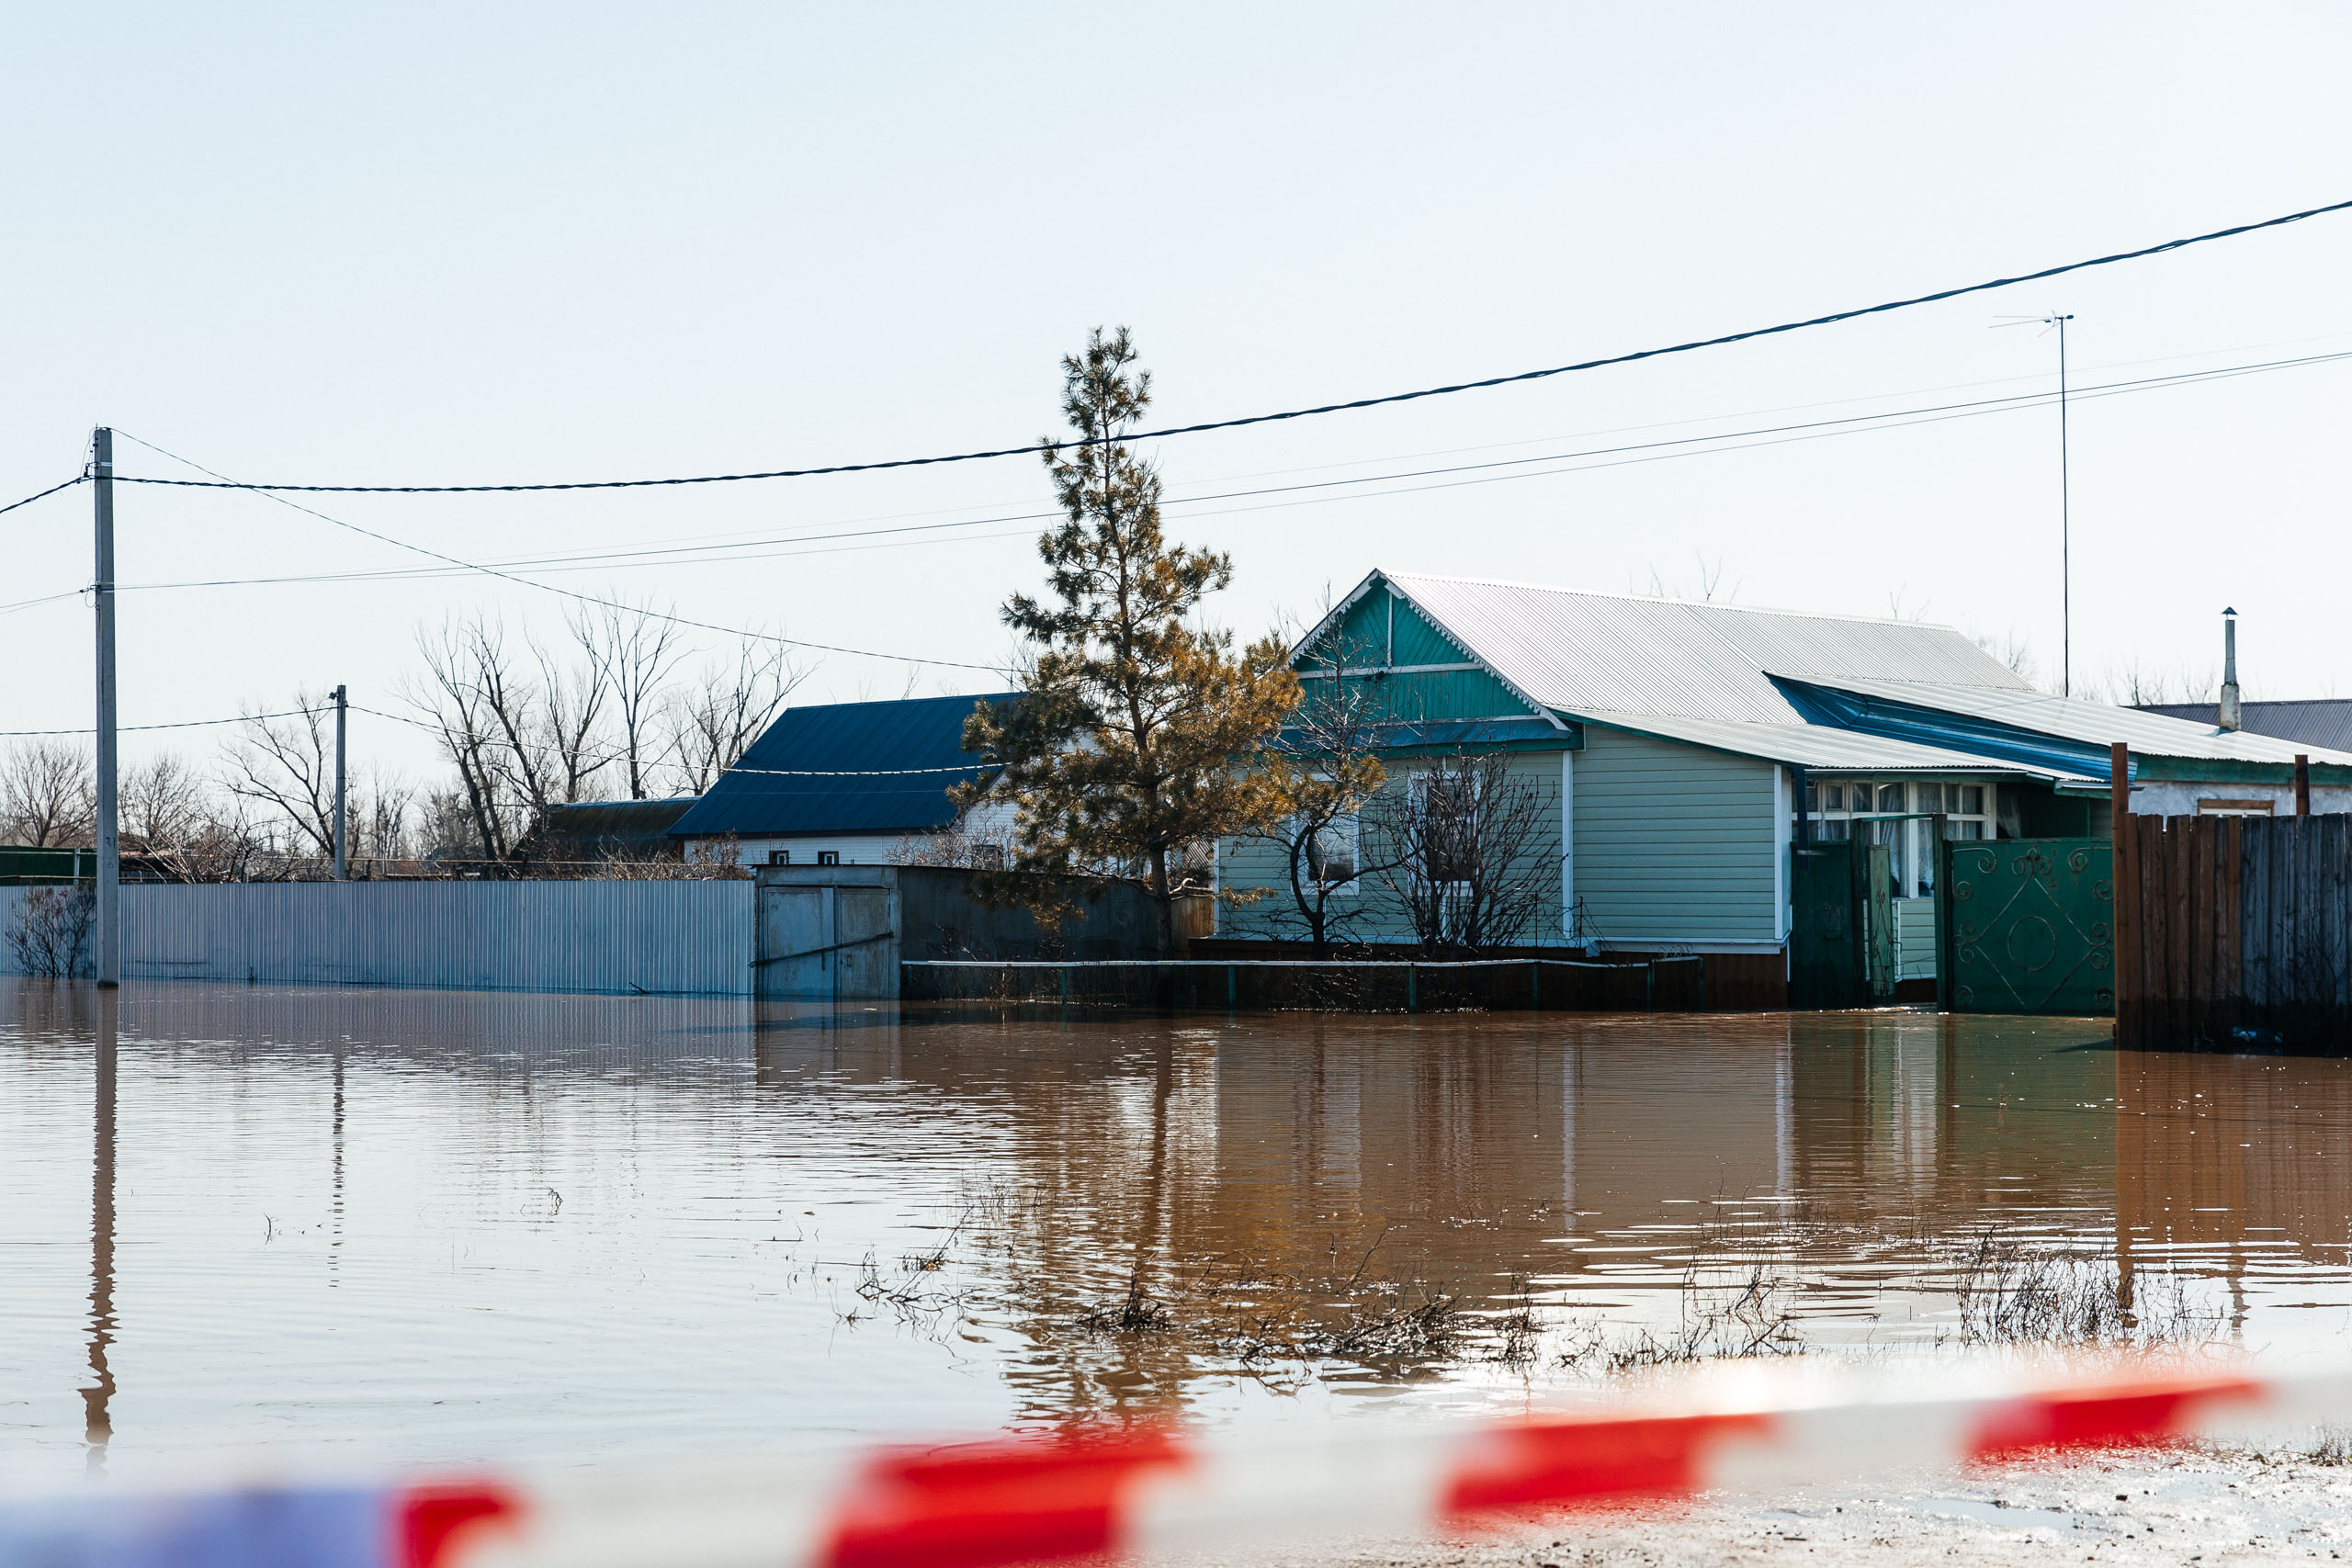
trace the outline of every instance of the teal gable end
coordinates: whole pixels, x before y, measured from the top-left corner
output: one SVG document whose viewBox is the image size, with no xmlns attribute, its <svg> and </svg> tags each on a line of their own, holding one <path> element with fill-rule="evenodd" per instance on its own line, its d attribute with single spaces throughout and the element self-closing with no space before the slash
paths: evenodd
<svg viewBox="0 0 2352 1568">
<path fill-rule="evenodd" d="M 1510 683 L 1473 649 L 1376 573 L 1301 643 L 1292 661 L 1303 682 L 1338 680 L 1374 696 L 1365 716 L 1391 727 L 1377 750 L 1391 777 L 1383 795 L 1411 787 L 1407 779 L 1430 756 L 1507 753 L 1510 784 L 1532 803 L 1541 825 L 1516 871 L 1534 877 L 1545 891 L 1528 944 L 1558 949 L 1596 940 L 1617 948 L 1770 948 L 1782 934 L 1775 805 L 1781 784 L 1773 764 L 1591 725 L 1539 705 Z M 1299 935 L 1285 860 L 1292 848 L 1274 837 L 1231 838 L 1219 845 L 1220 936 L 1278 939 Z M 1368 874 L 1336 899 L 1345 942 L 1408 944 L 1414 936 L 1395 889 Z"/>
</svg>

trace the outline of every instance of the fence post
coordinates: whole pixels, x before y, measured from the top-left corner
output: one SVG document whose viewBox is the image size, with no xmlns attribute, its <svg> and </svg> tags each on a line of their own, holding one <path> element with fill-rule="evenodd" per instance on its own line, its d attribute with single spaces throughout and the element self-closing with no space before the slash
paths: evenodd
<svg viewBox="0 0 2352 1568">
<path fill-rule="evenodd" d="M 1228 1012 L 1234 1010 L 1236 1004 L 1236 970 L 1234 964 L 1228 964 L 1227 967 Z"/>
<path fill-rule="evenodd" d="M 1408 963 L 1408 1012 L 1412 1013 L 1417 1011 L 1417 968 L 1414 964 Z"/>
<path fill-rule="evenodd" d="M 1541 959 L 1531 960 L 1531 1011 L 1540 1011 L 1540 979 Z"/>
<path fill-rule="evenodd" d="M 2130 809 L 2130 753 L 2127 742 L 2114 742 L 2110 749 L 2110 884 L 2113 895 L 2112 930 L 2114 951 L 2113 983 L 2118 1045 L 2137 1044 L 2140 1021 L 2137 1010 L 2143 993 L 2141 941 L 2142 885 L 2137 852 L 2137 836 Z"/>
<path fill-rule="evenodd" d="M 1656 972 L 1655 960 L 1645 961 L 1645 1012 L 1655 1012 L 1655 987 Z"/>
</svg>

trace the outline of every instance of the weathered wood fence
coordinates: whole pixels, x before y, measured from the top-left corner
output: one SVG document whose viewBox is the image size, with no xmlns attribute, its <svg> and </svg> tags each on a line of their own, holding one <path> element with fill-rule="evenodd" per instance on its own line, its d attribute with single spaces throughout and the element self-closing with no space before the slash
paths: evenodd
<svg viewBox="0 0 2352 1568">
<path fill-rule="evenodd" d="M 2335 815 L 2275 818 L 2125 818 L 2119 824 L 2115 904 L 2117 1040 L 2124 1047 L 2219 1051 L 2270 1050 L 2352 1055 L 2352 816 Z"/>
</svg>

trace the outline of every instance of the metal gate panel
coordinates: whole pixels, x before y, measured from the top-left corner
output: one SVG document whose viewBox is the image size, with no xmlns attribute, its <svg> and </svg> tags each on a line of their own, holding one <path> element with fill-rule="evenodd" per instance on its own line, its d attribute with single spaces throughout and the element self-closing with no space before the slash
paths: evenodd
<svg viewBox="0 0 2352 1568">
<path fill-rule="evenodd" d="M 831 889 L 826 886 L 760 886 L 757 908 L 758 996 L 764 998 L 831 1000 L 835 993 L 831 953 Z"/>
<path fill-rule="evenodd" d="M 831 940 L 835 951 L 833 996 L 836 999 L 896 998 L 899 953 L 888 888 L 845 886 L 835 888 L 834 929 Z"/>
<path fill-rule="evenodd" d="M 1794 852 L 1791 977 L 1792 1006 L 1800 1009 L 1843 1009 L 1861 1005 L 1863 964 L 1861 922 L 1851 842 L 1822 841 Z"/>
<path fill-rule="evenodd" d="M 1956 1011 L 2092 1016 L 2114 1012 L 2112 846 L 2104 840 L 2052 839 L 1947 842 L 1939 895 L 1945 902 L 1946 963 L 1950 1005 Z"/>
</svg>

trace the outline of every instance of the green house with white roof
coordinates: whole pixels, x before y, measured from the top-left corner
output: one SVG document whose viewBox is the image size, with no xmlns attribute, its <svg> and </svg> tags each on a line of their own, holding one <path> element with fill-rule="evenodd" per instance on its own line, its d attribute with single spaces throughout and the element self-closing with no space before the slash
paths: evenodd
<svg viewBox="0 0 2352 1568">
<path fill-rule="evenodd" d="M 1374 570 L 1297 643 L 1292 662 L 1313 705 L 1318 682 L 1341 682 L 1396 792 L 1451 757 L 1496 758 L 1520 800 L 1534 799 L 1541 829 L 1520 845 L 1523 874 L 1541 869 L 1542 908 L 1523 939 L 1528 949 L 1626 954 L 1700 954 L 1750 995 L 1786 974 L 1799 801 L 1811 840 L 1883 842 L 1905 979 L 1933 979 L 1936 841 L 2105 834 L 2110 741 L 2133 749 L 2133 809 L 2172 813 L 2229 808 L 2291 783 L 2297 751 L 2308 753 L 2318 809 L 2352 808 L 2352 756 L 2195 722 L 2045 694 L 1953 628 L 1912 622 L 1787 612 Z M 1392 798 L 1304 843 L 1294 834 L 1226 840 L 1218 845 L 1219 938 L 1275 942 L 1296 936 L 1287 858 L 1300 856 L 1351 942 L 1379 946 L 1416 940 L 1396 877 L 1358 874 L 1382 855 L 1364 838 Z"/>
</svg>

